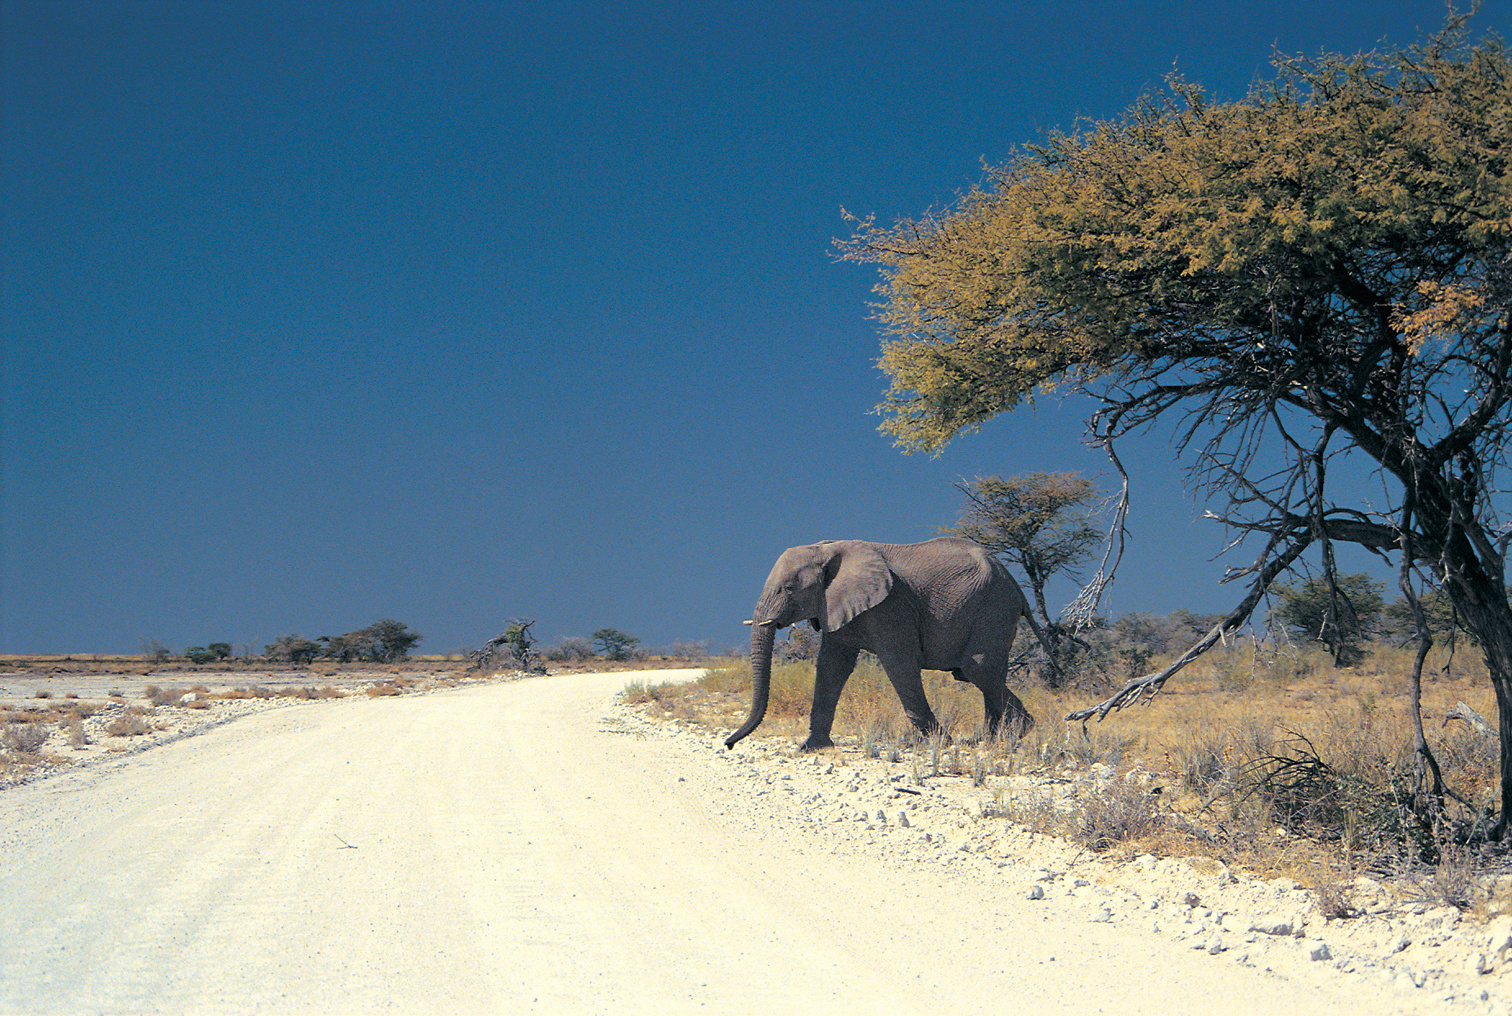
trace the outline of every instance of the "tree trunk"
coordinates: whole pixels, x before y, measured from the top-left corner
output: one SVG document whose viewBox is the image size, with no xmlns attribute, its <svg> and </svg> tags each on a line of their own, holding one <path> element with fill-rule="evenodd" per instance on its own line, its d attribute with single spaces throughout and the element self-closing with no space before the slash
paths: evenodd
<svg viewBox="0 0 1512 1016">
<path fill-rule="evenodd" d="M 1491 839 L 1500 840 L 1507 837 L 1509 819 L 1512 815 L 1512 609 L 1501 586 L 1482 566 L 1479 557 L 1463 553 L 1450 571 L 1444 586 L 1467 628 L 1480 643 L 1497 703 L 1501 787 L 1500 791 L 1501 811 L 1488 835 Z"/>
<path fill-rule="evenodd" d="M 738 729 L 727 738 L 725 744 L 728 749 L 752 732 L 763 720 L 769 697 L 772 653 L 777 625 L 769 623 L 763 624 L 758 621 L 752 625 L 750 659 L 752 674 L 752 704 L 747 718 Z"/>
</svg>

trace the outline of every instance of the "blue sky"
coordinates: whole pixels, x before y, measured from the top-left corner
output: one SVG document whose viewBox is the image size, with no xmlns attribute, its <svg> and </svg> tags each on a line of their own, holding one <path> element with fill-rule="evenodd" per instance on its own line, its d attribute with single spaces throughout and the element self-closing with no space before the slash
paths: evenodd
<svg viewBox="0 0 1512 1016">
<path fill-rule="evenodd" d="M 1081 445 L 1083 406 L 1046 404 L 1002 418 L 933 459 L 897 453 L 869 414 L 885 387 L 867 306 L 876 273 L 831 260 L 843 208 L 887 222 L 951 202 L 1014 148 L 1083 117 L 1114 116 L 1174 67 L 1226 98 L 1268 73 L 1271 55 L 1410 42 L 1442 25 L 1442 2 L 1135 2 L 944 4 L 129 3 L 4 1 L 0 156 L 3 262 L 0 303 L 0 652 L 135 652 L 149 638 L 175 649 L 216 640 L 260 647 L 281 634 L 334 635 L 392 616 L 425 635 L 422 652 L 472 649 L 522 615 L 546 642 L 614 626 L 657 648 L 679 638 L 735 647 L 770 564 L 785 547 L 830 538 L 926 540 L 960 508 L 953 481 L 982 474 L 1077 470 L 1111 483 L 1102 455 Z M 1224 534 L 1183 491 L 1167 433 L 1130 444 L 1134 539 L 1106 611 L 1227 610 L 1239 592 L 1217 584 Z M 1508 35 L 1509 4 L 1487 0 L 1474 26 Z M 1051 589 L 1058 608 L 1075 589 Z"/>
</svg>

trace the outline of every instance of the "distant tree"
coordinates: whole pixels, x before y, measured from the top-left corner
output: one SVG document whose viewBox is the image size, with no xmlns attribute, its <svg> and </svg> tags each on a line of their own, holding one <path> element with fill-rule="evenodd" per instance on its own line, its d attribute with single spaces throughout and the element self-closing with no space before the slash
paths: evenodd
<svg viewBox="0 0 1512 1016">
<path fill-rule="evenodd" d="M 473 666 L 479 670 L 489 665 L 501 651 L 507 656 L 506 665 L 528 671 L 535 667 L 538 655 L 535 649 L 536 640 L 529 631 L 535 620 L 512 619 L 504 631 L 472 654 Z"/>
<path fill-rule="evenodd" d="M 412 631 L 403 623 L 390 619 L 380 619 L 367 627 L 337 636 L 323 636 L 316 640 L 324 645 L 320 655 L 343 662 L 364 661 L 381 662 L 395 662 L 406 658 L 410 649 L 424 637 Z"/>
<path fill-rule="evenodd" d="M 1275 617 L 1295 636 L 1305 640 L 1322 642 L 1334 656 L 1336 664 L 1343 666 L 1359 662 L 1364 656 L 1362 645 L 1376 633 L 1384 608 L 1384 585 L 1364 574 L 1344 574 L 1311 576 L 1298 586 L 1284 585 L 1274 587 L 1281 600 L 1274 610 Z"/>
<path fill-rule="evenodd" d="M 143 639 L 141 645 L 142 655 L 146 656 L 152 663 L 162 663 L 171 658 L 172 652 L 167 646 L 155 639 Z"/>
<path fill-rule="evenodd" d="M 1022 570 L 1029 583 L 1039 614 L 1047 623 L 1051 621 L 1044 594 L 1045 584 L 1058 572 L 1079 580 L 1078 567 L 1102 541 L 1102 533 L 1091 524 L 1108 499 L 1091 481 L 1075 472 L 1054 473 L 1037 472 L 1006 477 L 986 476 L 955 484 L 967 500 L 957 524 L 940 531 L 973 540 Z"/>
<path fill-rule="evenodd" d="M 1189 642 L 1191 638 L 1198 638 L 1211 631 L 1224 621 L 1223 615 L 1215 614 L 1199 614 L 1183 609 L 1178 609 L 1169 615 L 1170 621 L 1180 634 L 1184 634 Z"/>
<path fill-rule="evenodd" d="M 198 646 L 186 648 L 184 655 L 194 663 L 199 664 L 226 659 L 230 657 L 232 650 L 231 644 L 223 642 L 212 642 L 202 647 Z"/>
<path fill-rule="evenodd" d="M 676 659 L 700 660 L 706 658 L 709 653 L 709 644 L 707 640 L 690 641 L 686 640 L 676 640 L 668 646 L 666 655 Z"/>
<path fill-rule="evenodd" d="M 1450 598 L 1442 590 L 1432 589 L 1418 596 L 1429 638 L 1435 643 L 1444 644 L 1453 639 L 1460 639 L 1466 645 L 1477 645 L 1476 641 L 1463 624 Z M 1386 605 L 1380 623 L 1380 636 L 1396 645 L 1407 645 L 1418 641 L 1420 637 L 1412 604 L 1404 598 L 1399 598 Z"/>
<path fill-rule="evenodd" d="M 371 646 L 370 653 L 372 659 L 381 662 L 395 662 L 406 658 L 411 648 L 422 640 L 423 636 L 411 630 L 404 624 L 392 619 L 381 619 L 354 634 L 365 636 Z"/>
<path fill-rule="evenodd" d="M 279 638 L 265 647 L 264 654 L 269 660 L 277 662 L 288 662 L 294 664 L 307 664 L 325 651 L 320 642 L 312 641 L 299 634 L 291 634 Z"/>
<path fill-rule="evenodd" d="M 350 662 L 365 658 L 371 650 L 370 643 L 358 633 L 350 633 L 346 635 L 330 636 L 320 636 L 316 641 L 321 647 L 318 653 L 320 657 L 341 662 Z"/>
<path fill-rule="evenodd" d="M 797 623 L 786 629 L 785 637 L 775 645 L 774 651 L 779 658 L 785 661 L 809 661 L 817 659 L 821 635 L 806 623 Z"/>
<path fill-rule="evenodd" d="M 640 638 L 611 628 L 602 628 L 592 633 L 591 638 L 601 653 L 609 660 L 620 661 L 627 659 L 631 654 L 631 648 L 639 644 Z"/>
<path fill-rule="evenodd" d="M 595 651 L 593 643 L 588 639 L 580 636 L 564 637 L 558 645 L 547 650 L 545 654 L 547 658 L 554 661 L 571 662 L 577 662 L 591 658 Z"/>
</svg>

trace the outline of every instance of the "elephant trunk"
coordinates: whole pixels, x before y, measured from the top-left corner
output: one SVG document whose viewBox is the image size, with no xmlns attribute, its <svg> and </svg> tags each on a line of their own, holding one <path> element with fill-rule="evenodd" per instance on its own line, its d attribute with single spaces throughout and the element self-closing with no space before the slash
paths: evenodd
<svg viewBox="0 0 1512 1016">
<path fill-rule="evenodd" d="M 725 744 L 728 749 L 751 733 L 763 720 L 769 697 L 772 653 L 777 625 L 771 621 L 752 624 L 750 658 L 752 674 L 752 703 L 748 716 L 741 726 L 726 739 Z"/>
</svg>

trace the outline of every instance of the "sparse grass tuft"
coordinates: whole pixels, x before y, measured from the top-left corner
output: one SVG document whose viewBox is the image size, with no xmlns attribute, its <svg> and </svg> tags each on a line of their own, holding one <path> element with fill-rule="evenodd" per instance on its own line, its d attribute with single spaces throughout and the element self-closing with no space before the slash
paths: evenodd
<svg viewBox="0 0 1512 1016">
<path fill-rule="evenodd" d="M 108 735 L 118 737 L 128 737 L 144 735 L 150 732 L 151 728 L 141 713 L 128 709 L 105 725 L 105 731 Z"/>
<path fill-rule="evenodd" d="M 178 705 L 180 701 L 187 693 L 182 688 L 170 688 L 166 689 L 153 685 L 148 685 L 144 690 L 144 696 L 154 707 L 163 706 Z"/>
</svg>

